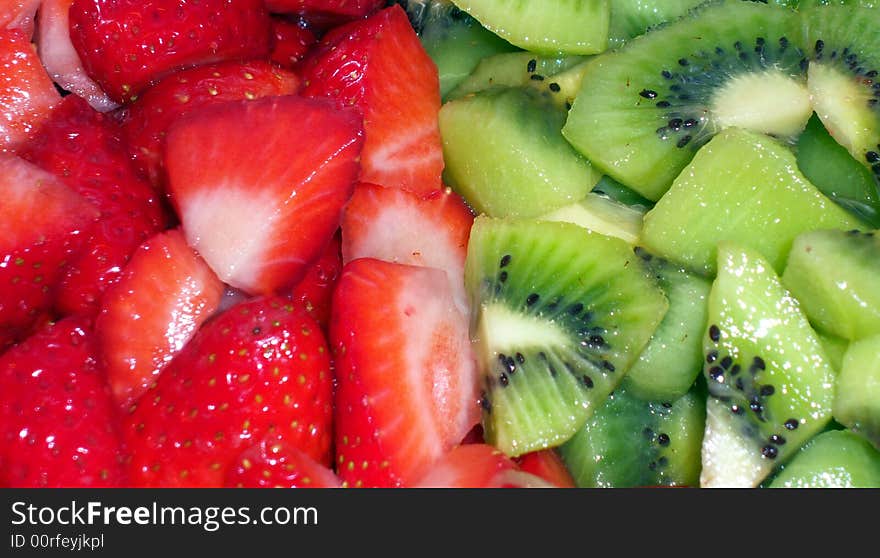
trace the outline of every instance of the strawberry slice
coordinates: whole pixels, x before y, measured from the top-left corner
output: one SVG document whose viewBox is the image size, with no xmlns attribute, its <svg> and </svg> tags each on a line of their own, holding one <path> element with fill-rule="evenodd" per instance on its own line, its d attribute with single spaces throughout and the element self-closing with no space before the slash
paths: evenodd
<svg viewBox="0 0 880 558">
<path fill-rule="evenodd" d="M 464 268 L 470 231 L 474 218 L 473 214 L 460 196 L 449 189 L 438 190 L 424 198 L 403 190 L 360 183 L 346 207 L 342 223 L 343 236 L 342 253 L 344 263 L 363 257 L 370 257 L 402 264 L 435 267 L 445 271 L 459 308 L 466 314 L 468 306 L 464 283 Z"/>
<path fill-rule="evenodd" d="M 351 20 L 364 18 L 382 7 L 387 3 L 383 0 L 266 0 L 266 5 L 271 12 L 279 14 L 295 14 L 307 20 L 312 24 L 322 29 L 328 29 Z"/>
<path fill-rule="evenodd" d="M 163 185 L 165 181 L 162 157 L 167 130 L 174 121 L 202 107 L 215 103 L 236 100 L 251 100 L 268 96 L 292 94 L 300 88 L 300 80 L 296 75 L 261 60 L 244 62 L 232 61 L 206 65 L 177 72 L 163 79 L 145 91 L 137 100 L 122 108 L 119 112 L 126 138 L 131 148 L 131 154 L 138 166 L 149 178 L 154 185 Z"/>
<path fill-rule="evenodd" d="M 0 349 L 22 337 L 32 325 L 46 313 L 52 304 L 63 273 L 62 267 L 67 260 L 76 256 L 86 230 L 98 215 L 97 209 L 51 174 L 15 156 L 0 153 L 0 272 Z"/>
<path fill-rule="evenodd" d="M 188 240 L 224 282 L 252 294 L 269 294 L 299 282 L 312 262 L 316 261 L 338 228 L 344 206 L 352 194 L 362 143 L 361 118 L 353 111 L 337 110 L 330 102 L 290 95 L 218 104 L 193 113 L 176 122 L 168 132 L 166 158 L 170 192 Z"/>
<path fill-rule="evenodd" d="M 80 257 L 69 262 L 56 306 L 61 313 L 97 313 L 101 295 L 107 287 L 115 282 L 134 250 L 148 238 L 166 227 L 168 216 L 160 198 L 148 182 L 137 175 L 130 161 L 118 124 L 107 115 L 96 111 L 84 100 L 74 95 L 66 96 L 32 140 L 22 149 L 21 156 L 57 176 L 73 189 L 100 209 L 99 220 L 85 241 L 86 250 Z"/>
<path fill-rule="evenodd" d="M 440 103 L 438 70 L 424 49 L 401 6 L 396 4 L 369 17 L 335 28 L 326 35 L 303 65 L 304 96 L 333 98 L 340 107 L 356 106 L 364 115 L 366 137 L 362 159 L 361 181 L 405 189 L 423 194 L 442 188 L 441 175 L 444 166 L 438 120 Z"/>
<path fill-rule="evenodd" d="M 575 482 L 561 458 L 555 450 L 549 448 L 547 449 L 528 453 L 517 457 L 514 460 L 522 471 L 532 474 L 559 488 L 576 488 Z"/>
<path fill-rule="evenodd" d="M 505 472 L 518 470 L 517 464 L 511 459 L 495 448 L 486 444 L 467 444 L 457 446 L 433 464 L 429 471 L 414 484 L 414 488 L 500 488 L 507 483 Z"/>
<path fill-rule="evenodd" d="M 41 64 L 34 47 L 25 33 L 18 29 L 5 29 L 0 25 L 0 151 L 13 151 L 28 140 L 34 130 L 49 118 L 52 110 L 61 98 L 52 81 Z"/>
<path fill-rule="evenodd" d="M 0 487 L 113 487 L 127 484 L 122 463 L 121 440 L 118 417 L 103 374 L 96 362 L 94 340 L 88 321 L 74 316 L 46 327 L 0 356 L 0 456 Z"/>
<path fill-rule="evenodd" d="M 155 235 L 136 250 L 118 282 L 107 290 L 102 299 L 102 308 L 94 326 L 100 345 L 102 358 L 115 399 L 122 408 L 127 408 L 145 391 L 162 370 L 193 336 L 200 325 L 217 310 L 224 292 L 224 286 L 203 260 L 190 248 L 181 232 L 176 229 Z"/>
<path fill-rule="evenodd" d="M 177 69 L 225 60 L 242 60 L 267 57 L 269 50 L 269 17 L 262 0 L 201 0 L 197 2 L 183 2 L 179 0 L 74 0 L 69 11 L 71 39 L 88 75 L 94 79 L 115 102 L 124 103 L 133 100 L 150 84 Z"/>
<path fill-rule="evenodd" d="M 293 288 L 290 297 L 309 313 L 326 330 L 329 324 L 333 291 L 343 266 L 341 252 L 341 242 L 339 234 L 335 234 L 321 256 L 307 271 L 303 279 Z"/>
<path fill-rule="evenodd" d="M 110 111 L 118 106 L 100 87 L 95 81 L 88 76 L 70 38 L 69 9 L 74 0 L 35 0 L 40 6 L 39 24 L 36 35 L 37 50 L 44 67 L 54 82 L 64 89 L 87 100 L 92 107 L 102 112 Z"/>
<path fill-rule="evenodd" d="M 32 36 L 34 28 L 34 17 L 38 8 L 43 0 L 0 0 L 0 29 L 20 29 L 28 38 Z"/>
<path fill-rule="evenodd" d="M 270 59 L 283 68 L 294 69 L 310 49 L 317 41 L 317 37 L 309 28 L 306 22 L 301 19 L 294 21 L 275 15 L 272 19 L 272 43 Z"/>
<path fill-rule="evenodd" d="M 456 306 L 445 273 L 436 269 L 398 264 L 364 257 L 346 264 L 334 293 L 330 332 L 337 374 L 335 404 L 337 471 L 348 487 L 384 487 L 407 486 L 418 480 L 433 463 L 459 443 L 480 418 L 478 384 L 468 333 L 467 319 Z"/>
<path fill-rule="evenodd" d="M 229 470 L 225 483 L 225 487 L 238 488 L 341 488 L 342 483 L 338 476 L 328 467 L 316 461 L 297 448 L 279 441 L 265 440 L 245 450 Z"/>
<path fill-rule="evenodd" d="M 228 470 L 247 447 L 268 436 L 292 445 L 321 463 L 329 464 L 332 432 L 332 379 L 327 344 L 318 324 L 304 312 L 280 297 L 258 297 L 235 306 L 205 324 L 160 374 L 155 385 L 142 395 L 123 424 L 130 453 L 130 473 L 135 486 L 170 487 L 222 487 Z"/>
</svg>

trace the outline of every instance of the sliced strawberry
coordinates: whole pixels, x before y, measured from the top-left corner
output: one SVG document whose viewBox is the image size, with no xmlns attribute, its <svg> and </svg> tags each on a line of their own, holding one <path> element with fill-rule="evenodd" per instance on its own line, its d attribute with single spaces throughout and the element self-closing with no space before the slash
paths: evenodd
<svg viewBox="0 0 880 558">
<path fill-rule="evenodd" d="M 0 29 L 19 29 L 24 33 L 26 37 L 31 37 L 34 29 L 34 17 L 38 8 L 43 0 L 0 0 Z"/>
<path fill-rule="evenodd" d="M 217 310 L 224 292 L 224 286 L 203 260 L 190 248 L 181 232 L 176 229 L 155 235 L 136 250 L 118 282 L 108 289 L 102 299 L 102 307 L 95 326 L 100 345 L 102 358 L 115 399 L 122 408 L 127 408 L 154 382 L 161 371 L 195 334 L 200 325 Z"/>
<path fill-rule="evenodd" d="M 300 20 L 293 21 L 283 17 L 275 16 L 272 20 L 272 48 L 270 56 L 271 60 L 282 67 L 290 69 L 295 69 L 298 63 L 302 60 L 313 45 L 317 42 L 317 38 L 304 21 Z"/>
<path fill-rule="evenodd" d="M 215 103 L 236 100 L 251 100 L 267 96 L 291 94 L 297 91 L 301 82 L 295 74 L 281 69 L 263 60 L 246 62 L 232 61 L 206 65 L 177 72 L 163 79 L 148 89 L 135 101 L 124 107 L 119 114 L 132 155 L 138 166 L 156 186 L 164 184 L 165 180 L 162 157 L 167 129 L 175 120 L 200 108 Z"/>
<path fill-rule="evenodd" d="M 37 50 L 44 67 L 54 81 L 62 88 L 87 100 L 92 107 L 102 112 L 106 112 L 118 106 L 84 70 L 82 62 L 71 41 L 69 21 L 69 9 L 74 0 L 36 0 L 40 7 L 39 23 L 36 36 Z"/>
<path fill-rule="evenodd" d="M 291 298 L 299 304 L 324 328 L 328 327 L 330 318 L 333 291 L 342 270 L 341 242 L 339 234 L 335 234 L 318 260 L 309 267 L 304 277 L 292 290 Z"/>
<path fill-rule="evenodd" d="M 0 25 L 0 151 L 13 151 L 29 139 L 35 129 L 48 119 L 55 105 L 60 101 L 61 97 L 41 63 L 34 47 L 24 32 L 17 29 L 5 29 Z"/>
<path fill-rule="evenodd" d="M 307 20 L 311 24 L 325 30 L 351 20 L 363 18 L 380 9 L 387 3 L 383 0 L 266 0 L 266 4 L 271 12 L 282 14 L 295 14 Z"/>
<path fill-rule="evenodd" d="M 73 0 L 69 13 L 72 42 L 87 72 L 116 103 L 123 103 L 134 99 L 150 84 L 177 69 L 225 60 L 241 60 L 266 57 L 269 52 L 269 17 L 262 0 L 201 0 L 197 3 L 178 0 Z"/>
<path fill-rule="evenodd" d="M 468 444 L 457 446 L 434 463 L 427 473 L 412 485 L 417 488 L 500 488 L 507 482 L 503 473 L 507 471 L 516 471 L 518 467 L 514 461 L 492 446 L 485 444 Z"/>
<path fill-rule="evenodd" d="M 559 488 L 576 488 L 575 482 L 558 453 L 552 449 L 547 449 L 529 453 L 519 456 L 514 460 L 522 471 L 532 474 Z"/>
<path fill-rule="evenodd" d="M 439 79 L 436 66 L 426 52 L 400 5 L 394 5 L 367 18 L 331 30 L 303 64 L 304 94 L 308 96 L 333 98 L 340 107 L 356 106 L 364 115 L 366 139 L 362 159 L 361 181 L 427 194 L 442 187 L 441 174 L 444 166 L 438 120 L 440 106 Z"/>
<path fill-rule="evenodd" d="M 321 463 L 329 464 L 332 432 L 332 381 L 328 347 L 318 324 L 304 312 L 282 298 L 262 296 L 237 305 L 206 323 L 158 377 L 156 384 L 143 394 L 124 423 L 130 453 L 130 470 L 133 483 L 138 486 L 171 487 L 181 486 L 204 487 L 222 486 L 228 470 L 246 447 L 268 436 L 292 445 Z"/>
<path fill-rule="evenodd" d="M 224 282 L 252 294 L 268 294 L 297 283 L 304 275 L 309 265 L 319 257 L 340 225 L 342 211 L 352 192 L 362 145 L 362 125 L 357 113 L 336 109 L 327 101 L 288 95 L 247 101 L 218 104 L 193 113 L 174 123 L 167 137 L 166 163 L 170 192 L 189 243 L 195 247 Z"/>
<path fill-rule="evenodd" d="M 478 383 L 468 335 L 467 319 L 456 306 L 446 276 L 442 271 L 363 258 L 346 264 L 334 294 L 330 334 L 337 374 L 336 425 L 337 471 L 347 486 L 382 487 L 406 486 L 418 480 L 432 464 L 458 443 L 479 420 Z"/>
<path fill-rule="evenodd" d="M 225 483 L 226 487 L 239 488 L 341 488 L 342 482 L 330 468 L 316 461 L 303 452 L 287 443 L 269 440 L 264 440 L 244 451 L 228 471 Z"/>
<path fill-rule="evenodd" d="M 46 327 L 0 356 L 0 456 L 0 486 L 27 487 L 111 487 L 127 485 L 123 469 L 119 420 L 102 371 L 96 363 L 94 341 L 88 321 L 72 317 Z"/>
<path fill-rule="evenodd" d="M 363 257 L 370 257 L 403 264 L 434 267 L 445 271 L 459 307 L 466 313 L 468 305 L 464 284 L 464 269 L 468 241 L 474 216 L 461 197 L 449 189 L 439 190 L 425 197 L 398 189 L 360 183 L 346 207 L 342 223 L 342 251 L 344 263 Z"/>
<path fill-rule="evenodd" d="M 91 226 L 98 214 L 97 209 L 51 174 L 15 156 L 0 153 L 0 255 L 0 350 L 26 333 L 37 320 L 48 311 L 54 301 L 66 261 L 75 257 L 80 249 L 85 230 Z"/>
<path fill-rule="evenodd" d="M 160 198 L 148 182 L 137 175 L 130 161 L 118 124 L 107 115 L 96 111 L 84 99 L 69 94 L 60 104 L 32 140 L 22 149 L 21 156 L 59 177 L 70 187 L 100 209 L 99 220 L 85 241 L 86 251 L 68 266 L 57 304 L 61 313 L 96 313 L 99 308 L 99 300 L 106 287 L 118 280 L 121 271 L 136 248 L 152 235 L 166 227 L 168 216 Z"/>
</svg>

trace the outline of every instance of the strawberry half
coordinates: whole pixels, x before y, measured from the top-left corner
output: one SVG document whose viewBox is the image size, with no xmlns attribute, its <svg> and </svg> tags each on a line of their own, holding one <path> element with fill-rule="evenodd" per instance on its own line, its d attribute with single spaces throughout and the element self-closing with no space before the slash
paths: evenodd
<svg viewBox="0 0 880 558">
<path fill-rule="evenodd" d="M 164 368 L 192 337 L 201 324 L 216 311 L 224 292 L 224 286 L 203 260 L 190 248 L 181 232 L 176 229 L 155 235 L 136 250 L 118 282 L 107 290 L 102 299 L 102 307 L 95 326 L 100 345 L 102 358 L 115 399 L 122 408 L 127 408 L 146 390 Z"/>
<path fill-rule="evenodd" d="M 310 49 L 317 42 L 317 38 L 303 20 L 292 21 L 280 16 L 274 16 L 272 20 L 272 45 L 270 59 L 281 67 L 294 70 Z"/>
<path fill-rule="evenodd" d="M 401 6 L 396 4 L 371 16 L 336 28 L 328 32 L 307 60 L 303 62 L 304 96 L 333 98 L 339 107 L 356 106 L 364 116 L 366 138 L 362 158 L 361 181 L 427 194 L 442 187 L 441 174 L 444 167 L 438 117 L 441 102 L 437 68 L 424 49 Z"/>
<path fill-rule="evenodd" d="M 86 229 L 91 226 L 98 213 L 97 209 L 51 174 L 15 156 L 0 153 L 0 272 L 0 349 L 22 337 L 52 306 L 62 277 L 64 263 L 78 255 Z"/>
<path fill-rule="evenodd" d="M 290 297 L 309 313 L 324 328 L 328 327 L 330 318 L 333 291 L 343 266 L 341 252 L 341 242 L 339 234 L 335 234 L 318 260 L 310 266 L 302 280 L 293 288 Z"/>
<path fill-rule="evenodd" d="M 445 271 L 459 308 L 466 313 L 468 306 L 464 283 L 464 270 L 468 241 L 474 216 L 461 197 L 450 189 L 438 190 L 423 198 L 411 192 L 363 183 L 359 183 L 343 214 L 342 229 L 342 254 L 344 263 L 363 257 L 370 257 L 403 264 L 434 267 Z"/>
<path fill-rule="evenodd" d="M 224 282 L 252 294 L 268 294 L 297 283 L 304 275 L 309 265 L 319 257 L 338 228 L 344 205 L 352 194 L 362 143 L 362 124 L 355 112 L 338 110 L 327 101 L 288 95 L 243 102 L 230 102 L 204 108 L 177 121 L 168 132 L 166 155 L 169 189 L 188 240 Z"/>
<path fill-rule="evenodd" d="M 122 108 L 118 115 L 123 124 L 126 139 L 131 149 L 131 154 L 139 169 L 145 173 L 154 185 L 164 185 L 165 178 L 162 158 L 167 130 L 174 121 L 205 106 L 221 102 L 237 100 L 252 100 L 268 96 L 292 94 L 299 89 L 300 81 L 295 74 L 281 69 L 266 61 L 255 60 L 246 62 L 221 62 L 180 71 L 168 76 L 149 88 L 135 101 Z"/>
<path fill-rule="evenodd" d="M 522 471 L 529 473 L 544 480 L 554 486 L 560 488 L 576 488 L 576 483 L 558 453 L 552 448 L 532 452 L 516 457 L 514 460 Z"/>
<path fill-rule="evenodd" d="M 70 262 L 58 297 L 57 308 L 62 313 L 94 313 L 98 311 L 100 298 L 105 289 L 116 281 L 133 251 L 148 238 L 166 227 L 168 216 L 160 198 L 147 181 L 137 175 L 130 161 L 127 148 L 122 141 L 118 124 L 107 115 L 94 110 L 85 100 L 74 95 L 67 95 L 32 140 L 22 149 L 21 156 L 57 176 L 72 189 L 94 204 L 100 211 L 100 216 L 85 241 L 85 250 L 80 257 Z"/>
<path fill-rule="evenodd" d="M 93 336 L 88 322 L 75 316 L 46 327 L 0 356 L 0 452 L 0 486 L 23 487 L 113 487 L 127 484 L 123 469 L 119 420 L 102 371 L 97 363 Z"/>
<path fill-rule="evenodd" d="M 135 485 L 158 487 L 215 487 L 223 485 L 228 471 L 242 452 L 256 440 L 271 438 L 290 444 L 322 463 L 329 464 L 332 429 L 332 381 L 328 347 L 319 326 L 312 318 L 281 297 L 259 297 L 237 305 L 204 324 L 194 337 L 159 375 L 156 384 L 143 394 L 125 421 L 125 432 L 130 452 L 130 474 Z"/>
<path fill-rule="evenodd" d="M 267 57 L 269 50 L 269 17 L 262 0 L 202 0 L 195 2 L 180 0 L 73 0 L 69 13 L 72 42 L 87 72 L 114 101 L 121 104 L 133 100 L 151 83 L 178 69 L 225 60 L 242 60 Z"/>
<path fill-rule="evenodd" d="M 38 8 L 43 0 L 0 0 L 0 29 L 18 29 L 22 30 L 26 37 L 31 37 L 34 29 L 34 17 Z"/>
<path fill-rule="evenodd" d="M 414 488 L 500 488 L 505 484 L 505 472 L 518 470 L 516 463 L 500 451 L 490 445 L 477 443 L 457 446 L 433 464 L 429 471 L 414 484 Z"/>
<path fill-rule="evenodd" d="M 330 468 L 316 461 L 302 451 L 286 443 L 272 440 L 264 441 L 245 450 L 230 469 L 225 482 L 226 487 L 237 488 L 341 488 L 342 482 Z"/>
<path fill-rule="evenodd" d="M 52 110 L 61 98 L 52 81 L 40 62 L 34 47 L 25 33 L 18 29 L 5 29 L 0 25 L 0 151 L 13 151 L 28 140 L 32 134 L 50 115 Z"/>
<path fill-rule="evenodd" d="M 468 334 L 467 319 L 456 306 L 445 274 L 437 269 L 396 264 L 363 257 L 346 265 L 334 293 L 330 337 L 335 359 L 337 383 L 335 399 L 337 471 L 348 487 L 385 487 L 406 486 L 418 480 L 434 462 L 459 443 L 480 419 L 478 382 Z"/>
</svg>

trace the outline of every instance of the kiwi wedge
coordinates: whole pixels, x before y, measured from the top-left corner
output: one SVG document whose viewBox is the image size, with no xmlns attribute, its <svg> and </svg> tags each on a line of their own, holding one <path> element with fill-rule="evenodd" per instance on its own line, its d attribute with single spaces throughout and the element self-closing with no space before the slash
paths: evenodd
<svg viewBox="0 0 880 558">
<path fill-rule="evenodd" d="M 696 386 L 693 390 L 674 400 L 642 400 L 623 389 L 616 390 L 573 437 L 559 448 L 559 453 L 579 488 L 624 488 L 670 486 L 698 486 L 701 468 L 700 452 L 705 423 L 705 391 Z"/>
<path fill-rule="evenodd" d="M 606 196 L 591 192 L 584 199 L 576 203 L 567 205 L 539 217 L 542 220 L 568 222 L 607 236 L 619 238 L 634 246 L 637 242 L 641 231 L 644 211 L 636 207 L 627 205 Z"/>
<path fill-rule="evenodd" d="M 706 0 L 613 0 L 611 7 L 609 30 L 609 46 L 617 49 L 630 39 L 643 34 L 656 25 L 676 19 Z"/>
<path fill-rule="evenodd" d="M 833 409 L 833 415 L 836 420 L 864 437 L 880 450 L 880 335 L 875 335 L 852 343 L 845 354 L 841 370 L 837 380 L 836 393 Z"/>
<path fill-rule="evenodd" d="M 560 444 L 569 439 L 616 388 L 661 321 L 669 306 L 664 294 L 636 262 L 631 247 L 622 240 L 595 233 L 570 223 L 521 219 L 501 219 L 478 216 L 472 228 L 466 261 L 465 281 L 473 311 L 471 323 L 472 338 L 482 379 L 483 431 L 487 441 L 511 457 Z"/>
<path fill-rule="evenodd" d="M 832 335 L 852 341 L 880 333 L 880 291 L 877 287 L 880 276 L 880 240 L 874 232 L 818 230 L 798 236 L 792 246 L 782 278 L 784 284 L 800 302 L 802 309 L 816 328 Z"/>
<path fill-rule="evenodd" d="M 593 189 L 592 192 L 605 196 L 640 210 L 647 211 L 653 207 L 655 203 L 645 198 L 633 190 L 623 185 L 606 175 L 603 175 Z"/>
<path fill-rule="evenodd" d="M 728 243 L 720 243 L 718 257 L 718 273 L 709 295 L 709 318 L 704 337 L 704 374 L 708 387 L 707 421 L 702 452 L 701 486 L 710 487 L 756 487 L 774 470 L 831 421 L 834 395 L 835 373 L 824 353 L 820 340 L 801 311 L 798 303 L 782 285 L 769 262 L 757 252 Z"/>
<path fill-rule="evenodd" d="M 733 241 L 757 250 L 767 258 L 777 272 L 781 272 L 794 239 L 803 232 L 822 228 L 846 230 L 862 226 L 858 219 L 826 197 L 799 172 L 793 152 L 780 142 L 763 134 L 732 128 L 720 133 L 700 150 L 671 188 L 645 217 L 641 240 L 644 247 L 653 253 L 708 276 L 715 272 L 716 248 L 719 241 Z"/>
<path fill-rule="evenodd" d="M 773 479 L 768 485 L 769 488 L 826 488 L 880 488 L 880 453 L 865 440 L 854 433 L 844 430 L 831 430 L 818 434 L 809 441 Z"/>
<path fill-rule="evenodd" d="M 592 57 L 562 132 L 563 136 L 599 170 L 656 202 L 704 143 L 724 128 L 737 127 L 790 139 L 798 137 L 812 113 L 805 72 L 806 62 L 802 45 L 802 28 L 796 12 L 784 7 L 736 0 L 709 2 L 682 18 L 637 37 L 618 50 Z"/>
<path fill-rule="evenodd" d="M 478 20 L 483 25 L 511 43 L 529 51 L 542 54 L 592 54 L 604 51 L 607 47 L 611 0 L 556 0 L 550 7 L 546 1 L 534 0 L 453 0 L 457 6 Z"/>
</svg>

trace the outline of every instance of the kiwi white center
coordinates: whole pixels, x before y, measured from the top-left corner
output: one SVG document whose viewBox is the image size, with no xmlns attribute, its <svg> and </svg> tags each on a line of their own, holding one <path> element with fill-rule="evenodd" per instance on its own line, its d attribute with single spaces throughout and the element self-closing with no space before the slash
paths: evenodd
<svg viewBox="0 0 880 558">
<path fill-rule="evenodd" d="M 876 136 L 876 118 L 869 107 L 868 102 L 871 97 L 869 89 L 848 75 L 829 65 L 813 62 L 808 68 L 808 88 L 814 109 L 830 134 L 842 145 L 861 160 L 861 154 L 880 142 Z"/>
<path fill-rule="evenodd" d="M 537 317 L 522 314 L 512 310 L 502 303 L 486 304 L 482 309 L 478 330 L 478 334 L 482 347 L 484 357 L 524 350 L 535 347 L 551 348 L 558 347 L 564 347 L 570 344 L 568 336 L 564 330 L 553 323 Z"/>
<path fill-rule="evenodd" d="M 760 73 L 744 73 L 730 79 L 713 96 L 711 103 L 711 112 L 713 120 L 720 129 L 735 127 L 778 136 L 795 136 L 803 130 L 813 111 L 809 92 L 806 85 L 777 70 L 770 70 Z"/>
</svg>

